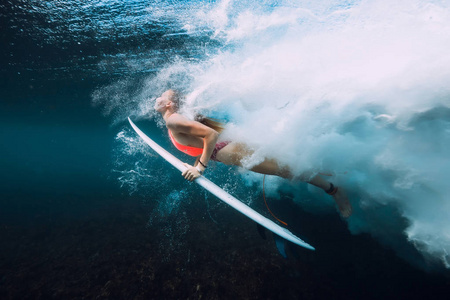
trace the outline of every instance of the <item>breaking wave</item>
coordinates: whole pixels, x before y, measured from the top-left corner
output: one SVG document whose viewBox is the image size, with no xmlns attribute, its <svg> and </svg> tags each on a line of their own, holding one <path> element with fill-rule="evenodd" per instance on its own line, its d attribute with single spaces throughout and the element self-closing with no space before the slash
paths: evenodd
<svg viewBox="0 0 450 300">
<path fill-rule="evenodd" d="M 383 1 L 240 1 L 224 0 L 215 3 L 198 1 L 184 5 L 174 2 L 153 2 L 146 11 L 146 18 L 169 24 L 161 38 L 171 42 L 164 47 L 147 51 L 148 59 L 161 62 L 155 71 L 140 78 L 123 80 L 98 89 L 93 95 L 94 103 L 105 107 L 105 113 L 113 115 L 117 124 L 128 116 L 160 122 L 152 109 L 154 98 L 169 87 L 181 90 L 187 96 L 183 111 L 190 116 L 196 111 L 228 121 L 227 138 L 248 143 L 257 150 L 246 162 L 248 167 L 267 156 L 274 157 L 293 168 L 297 174 L 306 170 L 325 171 L 333 174 L 331 180 L 347 190 L 356 212 L 348 221 L 349 230 L 355 234 L 366 232 L 397 251 L 404 258 L 409 259 L 409 250 L 405 250 L 405 244 L 418 250 L 424 258 L 424 262 L 411 262 L 425 268 L 438 267 L 450 268 L 450 186 L 446 177 L 450 164 L 450 51 L 450 3 L 442 1 L 398 1 L 394 4 Z M 273 183 L 273 192 L 280 186 Z M 331 201 L 322 203 L 331 207 Z"/>
</svg>

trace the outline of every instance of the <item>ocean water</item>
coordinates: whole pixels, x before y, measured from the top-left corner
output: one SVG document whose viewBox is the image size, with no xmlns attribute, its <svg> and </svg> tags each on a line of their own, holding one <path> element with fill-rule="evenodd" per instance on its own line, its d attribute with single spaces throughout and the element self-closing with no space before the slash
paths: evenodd
<svg viewBox="0 0 450 300">
<path fill-rule="evenodd" d="M 0 3 L 0 79 L 0 246 L 0 299 L 201 299 L 325 299 L 421 299 L 428 297 L 445 300 L 450 290 L 450 186 L 446 177 L 450 162 L 450 3 L 446 1 L 248 1 L 127 1 L 107 0 L 70 1 L 4 1 Z M 315 252 L 288 246 L 288 260 L 278 254 L 273 239 L 261 239 L 253 223 L 194 184 L 189 183 L 138 138 L 125 119 L 130 116 L 145 133 L 181 159 L 192 162 L 172 146 L 159 116 L 152 109 L 155 99 L 167 88 L 176 88 L 186 96 L 182 112 L 192 116 L 196 111 L 228 122 L 222 138 L 247 142 L 256 152 L 244 162 L 249 168 L 268 155 L 290 165 L 297 174 L 307 170 L 332 174 L 328 179 L 346 189 L 355 212 L 347 221 L 339 218 L 332 200 L 314 187 L 267 176 L 266 195 L 272 211 L 289 225 L 289 229 L 317 248 Z M 205 176 L 270 219 L 262 198 L 263 176 L 213 162 Z"/>
</svg>

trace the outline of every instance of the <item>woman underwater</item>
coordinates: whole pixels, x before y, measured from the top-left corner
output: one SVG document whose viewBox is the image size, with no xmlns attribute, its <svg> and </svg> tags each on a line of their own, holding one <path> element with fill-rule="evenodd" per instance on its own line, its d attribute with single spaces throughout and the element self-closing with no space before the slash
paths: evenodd
<svg viewBox="0 0 450 300">
<path fill-rule="evenodd" d="M 156 99 L 155 110 L 161 114 L 165 122 L 168 129 L 170 138 L 177 149 L 197 158 L 194 166 L 185 163 L 187 170 L 182 173 L 183 178 L 192 181 L 202 175 L 207 167 L 210 160 L 218 161 L 228 165 L 233 165 L 243 167 L 241 161 L 253 153 L 244 143 L 226 142 L 217 143 L 220 131 L 223 129 L 218 122 L 211 122 L 207 119 L 203 122 L 191 120 L 184 116 L 178 113 L 179 103 L 179 95 L 173 90 L 167 90 L 160 97 Z M 341 188 L 336 187 L 318 175 L 312 177 L 307 174 L 303 174 L 299 176 L 294 176 L 288 166 L 280 166 L 276 160 L 267 158 L 263 162 L 257 165 L 253 166 L 250 170 L 258 173 L 270 175 L 276 175 L 290 180 L 299 179 L 320 188 L 333 197 L 342 216 L 348 218 L 352 212 L 352 208 L 345 194 Z"/>
</svg>

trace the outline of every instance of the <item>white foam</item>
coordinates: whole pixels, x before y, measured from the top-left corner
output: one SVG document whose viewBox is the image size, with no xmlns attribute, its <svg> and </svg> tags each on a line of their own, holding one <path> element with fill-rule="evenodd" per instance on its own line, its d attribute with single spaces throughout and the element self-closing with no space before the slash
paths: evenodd
<svg viewBox="0 0 450 300">
<path fill-rule="evenodd" d="M 392 225 L 390 232 L 402 231 L 423 255 L 449 266 L 450 237 L 449 186 L 446 182 L 446 170 L 450 167 L 448 151 L 443 149 L 450 149 L 449 116 L 434 115 L 420 121 L 419 114 L 440 106 L 450 106 L 450 8 L 443 2 L 401 1 L 394 5 L 385 1 L 363 1 L 350 6 L 332 10 L 316 9 L 301 3 L 295 7 L 277 7 L 264 13 L 245 9 L 229 17 L 228 26 L 218 28 L 232 49 L 211 57 L 199 73 L 197 64 L 190 88 L 194 91 L 201 91 L 188 103 L 197 109 L 218 110 L 235 122 L 236 140 L 243 140 L 259 148 L 255 156 L 247 161 L 249 165 L 260 160 L 262 156 L 272 156 L 293 167 L 297 173 L 309 169 L 324 170 L 337 173 L 350 172 L 336 179 L 350 191 L 353 205 L 357 207 L 349 228 L 354 232 L 367 231 L 385 241 L 391 240 L 379 230 L 379 221 Z M 397 228 L 399 216 L 387 214 L 378 218 L 366 217 L 377 214 L 378 205 L 394 207 L 407 223 L 406 227 Z M 365 199 L 364 205 L 360 207 L 360 199 Z"/>
<path fill-rule="evenodd" d="M 232 123 L 227 135 L 237 141 L 244 141 L 258 150 L 246 161 L 249 166 L 267 156 L 274 157 L 293 168 L 296 174 L 306 170 L 325 171 L 338 174 L 331 179 L 346 188 L 355 207 L 354 216 L 348 221 L 352 233 L 368 232 L 401 252 L 394 240 L 399 236 L 413 244 L 425 257 L 449 267 L 450 237 L 450 186 L 447 179 L 447 171 L 450 167 L 450 96 L 450 3 L 442 1 L 401 0 L 394 3 L 383 1 L 355 1 L 342 6 L 339 1 L 285 1 L 277 6 L 270 2 L 225 0 L 213 7 L 209 5 L 195 10 L 195 18 L 189 18 L 188 11 L 179 19 L 181 27 L 198 36 L 200 27 L 205 37 L 221 41 L 221 49 L 205 47 L 203 59 L 192 61 L 177 58 L 148 81 L 144 93 L 155 95 L 164 88 L 169 81 L 188 93 L 185 112 L 192 115 L 194 110 L 228 119 Z"/>
</svg>

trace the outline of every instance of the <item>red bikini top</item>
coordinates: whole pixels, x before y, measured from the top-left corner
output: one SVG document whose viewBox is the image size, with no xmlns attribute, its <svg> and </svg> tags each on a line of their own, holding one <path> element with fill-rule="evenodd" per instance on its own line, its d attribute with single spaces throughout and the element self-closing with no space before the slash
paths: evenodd
<svg viewBox="0 0 450 300">
<path fill-rule="evenodd" d="M 177 142 L 173 136 L 170 130 L 168 130 L 170 138 L 175 147 L 179 150 L 191 156 L 195 156 L 195 157 L 200 155 L 203 153 L 203 149 L 201 148 L 194 147 L 183 145 Z"/>
</svg>

